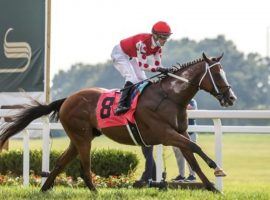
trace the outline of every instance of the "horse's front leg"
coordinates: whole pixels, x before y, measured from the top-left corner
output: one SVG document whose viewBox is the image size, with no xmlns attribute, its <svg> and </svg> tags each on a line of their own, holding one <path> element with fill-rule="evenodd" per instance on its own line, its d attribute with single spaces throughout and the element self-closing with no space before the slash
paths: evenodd
<svg viewBox="0 0 270 200">
<path fill-rule="evenodd" d="M 198 149 L 198 151 L 194 153 L 196 153 L 207 163 L 209 167 L 214 169 L 214 175 L 217 177 L 222 177 L 226 176 L 226 174 L 221 167 L 216 164 L 209 156 L 207 156 L 197 144 L 191 141 L 191 142 L 199 147 L 199 150 L 196 146 L 195 149 Z M 189 138 L 189 136 L 187 132 L 182 132 L 183 136 Z"/>
<path fill-rule="evenodd" d="M 201 180 L 204 184 L 206 189 L 211 191 L 216 192 L 218 191 L 214 186 L 209 180 L 203 172 L 200 167 L 194 155 L 191 151 L 181 150 L 182 153 L 185 158 L 189 164 L 193 171 L 195 171 L 198 176 L 199 176 Z"/>
<path fill-rule="evenodd" d="M 203 173 L 200 168 L 193 154 L 193 153 L 197 153 L 208 165 L 211 168 L 215 169 L 215 173 L 213 173 L 217 176 L 216 172 L 219 172 L 219 176 L 221 173 L 224 177 L 226 175 L 225 174 L 221 168 L 217 166 L 217 164 L 205 154 L 202 150 L 197 144 L 193 142 L 188 139 L 188 135 L 185 131 L 182 136 L 181 134 L 180 134 L 174 130 L 170 130 L 170 132 L 166 134 L 166 138 L 163 144 L 167 146 L 174 146 L 180 148 L 183 154 L 186 158 L 190 165 L 193 169 L 199 176 L 203 182 L 204 182 L 205 186 L 211 190 L 215 190 L 210 182 Z"/>
<path fill-rule="evenodd" d="M 214 175 L 218 177 L 226 176 L 226 174 L 222 169 L 222 168 L 217 165 L 214 161 L 203 152 L 199 145 L 191 141 L 187 138 L 188 133 L 187 132 L 179 133 L 174 130 L 171 130 L 169 134 L 167 134 L 167 139 L 172 146 L 179 145 L 176 147 L 180 146 L 179 148 L 183 149 L 184 150 L 190 151 L 194 153 L 196 153 L 207 163 L 209 167 L 214 169 Z"/>
</svg>

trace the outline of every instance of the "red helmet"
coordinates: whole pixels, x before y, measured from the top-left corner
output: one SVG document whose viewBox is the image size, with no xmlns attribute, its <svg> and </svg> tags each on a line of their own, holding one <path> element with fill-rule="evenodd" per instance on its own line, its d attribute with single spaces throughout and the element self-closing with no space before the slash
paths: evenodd
<svg viewBox="0 0 270 200">
<path fill-rule="evenodd" d="M 160 22 L 155 23 L 152 28 L 152 33 L 155 34 L 164 35 L 168 35 L 168 36 L 172 34 L 171 32 L 171 28 L 170 27 L 167 23 L 163 21 L 158 21 Z"/>
</svg>

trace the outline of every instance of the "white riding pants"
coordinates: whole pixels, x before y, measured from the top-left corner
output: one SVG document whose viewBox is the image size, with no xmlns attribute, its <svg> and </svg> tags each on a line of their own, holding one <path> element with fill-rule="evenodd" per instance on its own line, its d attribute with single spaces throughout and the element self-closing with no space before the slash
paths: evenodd
<svg viewBox="0 0 270 200">
<path fill-rule="evenodd" d="M 126 54 L 123 51 L 120 45 L 120 43 L 113 48 L 111 55 L 112 60 L 115 67 L 125 79 L 125 82 L 129 81 L 135 84 L 136 83 L 141 81 L 147 78 L 145 73 L 138 65 L 136 58 L 131 58 Z"/>
</svg>

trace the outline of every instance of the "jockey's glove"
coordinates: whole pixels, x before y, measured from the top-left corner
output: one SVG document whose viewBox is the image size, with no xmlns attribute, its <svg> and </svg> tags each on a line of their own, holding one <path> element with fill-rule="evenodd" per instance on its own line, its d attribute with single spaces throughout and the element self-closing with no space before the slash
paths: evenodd
<svg viewBox="0 0 270 200">
<path fill-rule="evenodd" d="M 164 73 L 165 74 L 173 71 L 172 68 L 158 67 L 157 67 L 156 71 L 159 72 Z"/>
</svg>

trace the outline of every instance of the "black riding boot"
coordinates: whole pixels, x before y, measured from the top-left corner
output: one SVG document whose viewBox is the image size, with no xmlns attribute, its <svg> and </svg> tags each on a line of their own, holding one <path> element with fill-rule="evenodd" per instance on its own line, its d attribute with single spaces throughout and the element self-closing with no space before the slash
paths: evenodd
<svg viewBox="0 0 270 200">
<path fill-rule="evenodd" d="M 128 111 L 130 107 L 130 102 L 128 102 L 129 98 L 129 94 L 131 90 L 131 85 L 132 85 L 134 84 L 129 81 L 127 81 L 124 86 L 123 90 L 122 90 L 120 99 L 117 109 L 115 111 L 115 115 L 119 115 L 124 113 Z"/>
</svg>

